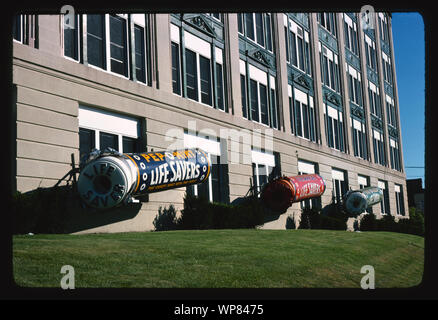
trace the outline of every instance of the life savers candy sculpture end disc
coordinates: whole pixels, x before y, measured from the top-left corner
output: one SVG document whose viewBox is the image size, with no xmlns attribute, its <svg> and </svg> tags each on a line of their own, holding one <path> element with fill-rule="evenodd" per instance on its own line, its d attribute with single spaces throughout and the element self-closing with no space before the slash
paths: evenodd
<svg viewBox="0 0 438 320">
<path fill-rule="evenodd" d="M 185 150 L 124 154 L 105 155 L 97 158 L 88 163 L 81 171 L 78 181 L 78 191 L 84 202 L 93 207 L 102 209 L 116 206 L 131 196 L 141 195 L 201 183 L 207 180 L 211 170 L 211 165 L 207 154 L 199 149 L 185 149 Z"/>
<path fill-rule="evenodd" d="M 367 208 L 380 202 L 383 200 L 383 190 L 378 187 L 367 187 L 359 190 L 349 191 L 344 195 L 344 204 L 345 210 L 349 213 L 353 215 L 358 215 L 364 212 Z"/>
</svg>

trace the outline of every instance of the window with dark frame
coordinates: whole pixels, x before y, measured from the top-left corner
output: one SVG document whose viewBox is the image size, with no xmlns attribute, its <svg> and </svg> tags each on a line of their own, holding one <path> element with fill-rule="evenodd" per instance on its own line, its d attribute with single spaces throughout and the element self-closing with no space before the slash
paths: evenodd
<svg viewBox="0 0 438 320">
<path fill-rule="evenodd" d="M 109 15 L 109 26 L 110 30 L 109 34 L 110 40 L 110 70 L 113 72 L 127 77 L 128 73 L 127 40 L 126 27 L 127 23 L 126 19 L 120 17 L 115 15 Z"/>
<path fill-rule="evenodd" d="M 185 98 L 188 98 L 228 113 L 227 100 L 226 96 L 227 92 L 225 72 L 226 69 L 223 63 L 223 47 L 220 38 L 213 37 L 209 40 L 205 38 L 201 31 L 189 29 L 183 21 L 178 22 L 174 20 L 171 25 L 173 37 L 171 43 L 172 73 L 172 92 Z M 214 14 L 205 14 L 207 19 L 216 25 L 223 20 L 217 18 Z M 189 37 L 199 39 L 200 47 L 186 45 Z M 175 37 L 176 32 L 185 40 L 183 44 L 179 43 L 181 41 Z M 171 19 L 181 19 L 174 17 L 173 15 Z M 181 33 L 186 34 L 186 36 L 182 37 Z"/>
<path fill-rule="evenodd" d="M 193 100 L 199 101 L 198 100 L 198 83 L 197 78 L 198 80 L 197 71 L 197 64 L 196 53 L 186 48 L 185 50 L 186 74 L 186 83 L 187 97 Z"/>
<path fill-rule="evenodd" d="M 180 95 L 181 95 L 181 78 L 180 71 L 181 67 L 180 64 L 180 51 L 179 44 L 175 43 L 176 42 L 171 42 L 172 67 L 172 87 L 173 93 Z"/>
<path fill-rule="evenodd" d="M 79 60 L 79 41 L 80 29 L 79 16 L 75 14 L 74 19 L 75 19 L 74 24 L 74 28 L 72 28 L 64 24 L 64 56 L 68 57 L 74 60 Z"/>
<path fill-rule="evenodd" d="M 87 60 L 89 64 L 96 66 L 103 69 L 106 69 L 105 29 L 105 16 L 100 14 L 87 14 Z"/>
<path fill-rule="evenodd" d="M 140 26 L 134 25 L 135 52 L 135 68 L 136 80 L 141 82 L 146 83 L 146 67 L 145 44 L 145 32 L 144 28 Z"/>
</svg>

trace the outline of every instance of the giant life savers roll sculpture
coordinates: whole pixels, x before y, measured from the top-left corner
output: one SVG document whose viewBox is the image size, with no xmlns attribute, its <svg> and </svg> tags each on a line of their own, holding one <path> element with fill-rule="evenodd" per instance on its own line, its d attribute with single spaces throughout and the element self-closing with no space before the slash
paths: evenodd
<svg viewBox="0 0 438 320">
<path fill-rule="evenodd" d="M 185 150 L 124 154 L 116 152 L 108 153 L 98 153 L 97 157 L 87 163 L 81 171 L 77 183 L 79 195 L 89 205 L 96 208 L 110 208 L 116 206 L 131 197 L 200 183 L 206 181 L 211 171 L 211 165 L 207 154 L 199 149 L 185 149 Z"/>
<path fill-rule="evenodd" d="M 352 215 L 358 215 L 364 212 L 367 208 L 380 202 L 383 200 L 383 190 L 378 187 L 368 187 L 358 190 L 351 190 L 345 193 L 343 197 L 344 206 L 346 211 Z"/>
<path fill-rule="evenodd" d="M 266 185 L 262 191 L 261 196 L 263 203 L 274 212 L 283 212 L 292 205 L 292 203 L 312 198 L 321 196 L 324 192 L 326 188 L 325 182 L 323 178 L 317 174 L 305 174 L 303 175 L 277 178 Z"/>
</svg>

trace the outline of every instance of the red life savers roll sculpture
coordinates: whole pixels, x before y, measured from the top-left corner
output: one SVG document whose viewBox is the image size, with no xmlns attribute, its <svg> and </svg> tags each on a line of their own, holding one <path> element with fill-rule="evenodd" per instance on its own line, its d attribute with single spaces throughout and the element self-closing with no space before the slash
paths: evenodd
<svg viewBox="0 0 438 320">
<path fill-rule="evenodd" d="M 278 178 L 267 184 L 261 194 L 261 198 L 265 205 L 273 211 L 276 212 L 283 212 L 292 205 L 292 203 L 315 197 L 321 196 L 324 192 L 326 188 L 325 182 L 323 178 L 317 174 L 306 174 L 295 176 Z"/>
<path fill-rule="evenodd" d="M 104 209 L 113 207 L 123 202 L 127 202 L 131 197 L 190 185 L 202 183 L 207 180 L 211 170 L 211 165 L 207 154 L 199 149 L 186 149 L 184 150 L 140 153 L 122 154 L 114 150 L 107 152 L 96 151 L 96 156 L 87 162 L 81 171 L 77 184 L 79 194 L 86 204 L 96 208 Z"/>
</svg>

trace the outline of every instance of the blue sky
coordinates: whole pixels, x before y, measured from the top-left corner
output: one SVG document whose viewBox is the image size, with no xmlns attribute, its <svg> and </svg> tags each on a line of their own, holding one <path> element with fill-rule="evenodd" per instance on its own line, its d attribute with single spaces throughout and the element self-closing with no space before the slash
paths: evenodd
<svg viewBox="0 0 438 320">
<path fill-rule="evenodd" d="M 424 176 L 425 124 L 425 53 L 424 24 L 422 16 L 419 13 L 413 12 L 407 13 L 392 13 L 392 27 L 397 81 L 399 97 L 400 117 L 401 125 L 404 162 L 407 179 L 416 178 L 423 178 L 423 188 L 425 175 Z M 424 168 L 409 168 L 409 166 L 422 167 Z"/>
</svg>

